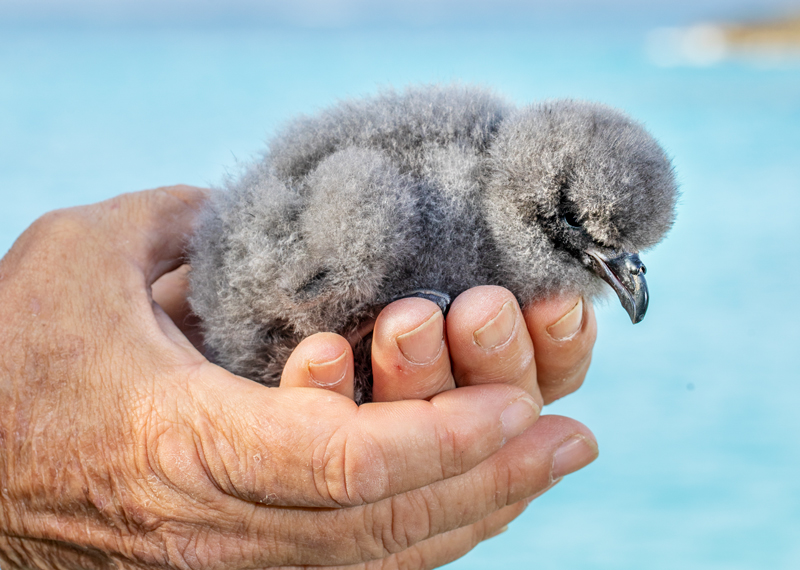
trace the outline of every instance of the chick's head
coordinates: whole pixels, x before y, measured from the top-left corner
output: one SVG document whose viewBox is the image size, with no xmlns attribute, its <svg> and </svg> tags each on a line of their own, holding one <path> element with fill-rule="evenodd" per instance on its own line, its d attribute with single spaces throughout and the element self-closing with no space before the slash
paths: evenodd
<svg viewBox="0 0 800 570">
<path fill-rule="evenodd" d="M 544 290 L 555 292 L 574 290 L 592 296 L 600 291 L 600 277 L 612 286 L 635 322 L 642 319 L 647 302 L 647 293 L 638 253 L 661 240 L 673 223 L 677 189 L 672 166 L 663 149 L 643 127 L 622 113 L 604 105 L 570 100 L 561 100 L 530 106 L 519 110 L 504 121 L 490 150 L 487 199 L 488 221 L 507 271 L 518 273 L 524 296 L 540 295 Z M 628 294 L 640 299 L 623 299 Z M 632 311 L 629 305 L 640 305 Z"/>
</svg>

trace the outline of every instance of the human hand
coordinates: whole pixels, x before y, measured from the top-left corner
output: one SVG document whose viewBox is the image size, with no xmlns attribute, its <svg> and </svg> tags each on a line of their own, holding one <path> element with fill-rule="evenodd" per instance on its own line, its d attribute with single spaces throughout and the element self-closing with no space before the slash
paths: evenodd
<svg viewBox="0 0 800 570">
<path fill-rule="evenodd" d="M 372 347 L 372 359 L 374 380 L 373 397 L 376 402 L 428 398 L 457 386 L 470 386 L 494 383 L 515 385 L 527 391 L 539 403 L 549 403 L 576 390 L 584 382 L 596 336 L 596 323 L 592 305 L 579 298 L 565 297 L 540 300 L 521 311 L 513 295 L 501 287 L 485 286 L 466 291 L 453 302 L 445 322 L 439 309 L 434 303 L 418 298 L 404 299 L 391 304 L 382 312 L 375 324 Z M 293 353 L 285 367 L 281 385 L 323 388 L 353 398 L 353 359 L 350 344 L 340 335 L 321 333 L 304 340 Z M 596 441 L 578 434 L 566 441 L 554 464 L 559 472 L 571 472 L 596 453 Z M 461 541 L 461 554 L 465 553 L 484 536 L 494 536 L 499 530 L 472 534 L 472 540 Z M 539 420 L 537 430 L 564 419 L 545 416 Z M 513 519 L 523 511 L 523 506 L 514 510 Z"/>
<path fill-rule="evenodd" d="M 455 387 L 502 383 L 518 386 L 532 395 L 539 405 L 550 403 L 577 390 L 583 382 L 591 360 L 591 353 L 596 337 L 596 322 L 592 306 L 581 298 L 565 297 L 541 300 L 521 311 L 514 296 L 506 289 L 494 286 L 472 288 L 458 296 L 452 304 L 446 322 L 436 304 L 420 298 L 402 299 L 387 306 L 378 317 L 373 334 L 372 357 L 374 383 L 373 400 L 379 402 L 427 398 Z M 304 340 L 287 361 L 281 385 L 324 388 L 353 398 L 353 367 L 351 346 L 343 337 L 329 333 L 320 333 Z M 174 303 L 176 316 L 182 306 L 179 321 L 186 317 L 185 305 Z M 176 282 L 176 291 L 186 287 Z"/>
<path fill-rule="evenodd" d="M 4 348 L 0 361 L 0 560 L 3 568 L 254 568 L 271 566 L 380 564 L 389 567 L 432 567 L 456 558 L 478 540 L 500 528 L 525 507 L 523 501 L 595 457 L 594 439 L 585 427 L 563 417 L 537 421 L 538 405 L 523 389 L 507 385 L 481 385 L 445 392 L 427 400 L 379 403 L 359 407 L 339 394 L 303 388 L 267 388 L 230 374 L 207 362 L 152 299 L 149 285 L 181 263 L 184 238 L 203 193 L 183 187 L 122 196 L 100 204 L 49 214 L 28 229 L 0 263 L 0 343 Z M 586 446 L 585 458 L 567 464 L 555 454 L 562 443 L 574 452 L 576 437 Z"/>
<path fill-rule="evenodd" d="M 424 299 L 411 297 L 397 301 L 385 307 L 376 323 L 373 336 L 374 402 L 427 398 L 454 387 L 492 383 L 509 383 L 525 390 L 540 404 L 548 404 L 573 392 L 582 385 L 590 364 L 597 328 L 593 306 L 579 297 L 566 296 L 540 300 L 521 311 L 515 298 L 508 290 L 493 285 L 472 288 L 458 296 L 452 304 L 445 324 L 437 305 Z M 320 333 L 304 340 L 288 360 L 281 386 L 323 388 L 353 398 L 353 374 L 352 351 L 347 340 L 333 333 Z M 187 298 L 189 290 L 188 265 L 165 275 L 153 285 L 153 297 L 198 349 L 204 348 L 198 319 L 192 314 Z"/>
</svg>

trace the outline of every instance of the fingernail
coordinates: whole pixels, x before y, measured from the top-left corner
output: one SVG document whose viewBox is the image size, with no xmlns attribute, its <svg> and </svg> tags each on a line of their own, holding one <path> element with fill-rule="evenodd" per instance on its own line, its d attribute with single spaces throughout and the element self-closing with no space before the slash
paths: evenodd
<svg viewBox="0 0 800 570">
<path fill-rule="evenodd" d="M 583 319 L 583 301 L 581 297 L 575 306 L 559 320 L 555 323 L 547 328 L 547 332 L 554 340 L 561 341 L 568 340 L 577 334 L 581 330 Z"/>
<path fill-rule="evenodd" d="M 411 362 L 417 364 L 427 364 L 433 362 L 441 352 L 444 343 L 443 330 L 444 319 L 441 311 L 436 311 L 430 318 L 418 327 L 411 331 L 398 336 L 396 340 L 399 348 L 404 357 Z"/>
<path fill-rule="evenodd" d="M 522 396 L 508 405 L 501 415 L 500 420 L 504 437 L 503 442 L 504 443 L 520 434 L 533 424 L 539 416 L 540 409 L 536 404 L 533 399 L 527 396 Z"/>
<path fill-rule="evenodd" d="M 472 334 L 476 343 L 486 350 L 495 348 L 507 342 L 510 338 L 514 330 L 517 316 L 514 305 L 511 301 L 507 301 L 494 318 Z"/>
<path fill-rule="evenodd" d="M 597 445 L 581 435 L 576 435 L 564 442 L 557 450 L 554 456 L 551 472 L 551 480 L 556 480 L 562 477 L 578 470 L 592 462 L 598 455 L 598 450 Z"/>
<path fill-rule="evenodd" d="M 309 362 L 307 366 L 312 382 L 320 386 L 329 387 L 339 384 L 344 378 L 347 371 L 346 350 L 340 356 L 332 360 L 325 362 Z"/>
<path fill-rule="evenodd" d="M 507 531 L 509 527 L 508 525 L 504 525 L 504 526 L 498 529 L 486 537 L 487 540 L 495 537 Z"/>
</svg>

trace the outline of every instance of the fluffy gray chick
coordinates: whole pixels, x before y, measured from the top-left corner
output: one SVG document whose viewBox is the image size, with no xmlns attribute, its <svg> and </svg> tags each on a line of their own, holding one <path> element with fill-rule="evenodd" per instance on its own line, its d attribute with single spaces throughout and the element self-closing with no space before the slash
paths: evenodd
<svg viewBox="0 0 800 570">
<path fill-rule="evenodd" d="M 515 108 L 484 89 L 460 86 L 427 86 L 339 103 L 315 116 L 298 118 L 269 144 L 268 152 L 225 191 L 217 192 L 204 211 L 192 243 L 191 304 L 203 322 L 206 343 L 214 360 L 234 373 L 276 386 L 287 358 L 300 339 L 320 331 L 335 331 L 351 339 L 355 347 L 357 401 L 371 399 L 370 325 L 383 305 L 421 290 L 444 307 L 450 299 L 474 285 L 494 284 L 509 288 L 523 306 L 534 298 L 568 292 L 595 298 L 608 281 L 635 323 L 642 319 L 647 306 L 647 289 L 638 252 L 657 243 L 672 225 L 677 191 L 671 163 L 658 143 L 637 123 L 617 110 L 595 103 L 561 100 Z"/>
</svg>

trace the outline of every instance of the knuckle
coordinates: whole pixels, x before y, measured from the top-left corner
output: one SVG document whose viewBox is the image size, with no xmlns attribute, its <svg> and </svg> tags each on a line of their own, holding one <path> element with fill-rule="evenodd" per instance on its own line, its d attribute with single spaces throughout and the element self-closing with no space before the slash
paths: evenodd
<svg viewBox="0 0 800 570">
<path fill-rule="evenodd" d="M 395 556 L 390 557 L 384 560 L 380 566 L 381 570 L 421 570 L 434 567 L 427 562 L 427 558 L 423 549 L 415 546 Z"/>
<path fill-rule="evenodd" d="M 479 521 L 472 525 L 471 529 L 472 541 L 476 543 L 476 544 L 484 541 L 491 537 L 491 531 L 490 526 L 487 520 L 484 519 Z"/>
<path fill-rule="evenodd" d="M 385 534 L 384 545 L 388 545 L 387 550 L 393 553 L 400 552 L 429 537 L 435 524 L 435 513 L 440 513 L 439 504 L 434 493 L 422 491 L 417 493 L 403 495 L 392 498 L 392 518 L 390 532 Z"/>
<path fill-rule="evenodd" d="M 519 462 L 496 462 L 491 469 L 484 472 L 483 487 L 484 512 L 496 512 L 516 504 L 522 511 L 527 504 L 519 502 L 546 489 L 551 483 L 549 462 L 537 460 L 532 459 Z"/>
<path fill-rule="evenodd" d="M 439 457 L 442 471 L 441 478 L 446 479 L 461 474 L 464 467 L 463 462 L 464 454 L 464 450 L 455 431 L 445 426 L 437 427 L 437 440 L 439 447 Z"/>
<path fill-rule="evenodd" d="M 496 358 L 484 362 L 478 369 L 465 371 L 459 383 L 464 385 L 509 383 L 526 389 L 535 377 L 536 361 L 535 363 L 533 350 L 528 347 L 511 346 Z"/>
<path fill-rule="evenodd" d="M 356 541 L 360 546 L 361 553 L 371 559 L 385 558 L 405 551 L 430 536 L 435 523 L 433 514 L 439 512 L 439 504 L 434 494 L 421 492 L 396 496 L 385 502 L 364 508 L 363 529 Z"/>
<path fill-rule="evenodd" d="M 205 543 L 208 539 L 201 533 L 193 533 L 187 536 L 177 533 L 169 533 L 163 540 L 164 561 L 167 568 L 174 568 L 184 570 L 198 570 L 201 568 L 207 567 L 206 563 L 210 557 Z"/>
<path fill-rule="evenodd" d="M 376 560 L 385 558 L 402 549 L 397 544 L 393 536 L 392 527 L 392 521 L 393 515 L 392 500 L 385 505 L 369 505 L 363 509 L 362 523 L 360 529 L 354 538 L 362 561 Z"/>
<path fill-rule="evenodd" d="M 35 242 L 43 242 L 50 251 L 62 249 L 71 250 L 77 241 L 83 241 L 92 228 L 92 224 L 85 212 L 88 207 L 73 208 L 56 210 L 44 214 L 31 225 L 30 232 Z"/>
<path fill-rule="evenodd" d="M 139 428 L 139 443 L 134 447 L 141 451 L 136 457 L 131 479 L 136 483 L 130 485 L 120 504 L 121 526 L 132 539 L 137 558 L 150 564 L 160 564 L 167 568 L 183 568 L 191 570 L 206 567 L 211 561 L 220 560 L 224 555 L 225 545 L 214 539 L 214 524 L 208 525 L 211 520 L 224 521 L 227 517 L 224 505 L 219 499 L 219 489 L 211 479 L 193 430 L 151 412 Z"/>
<path fill-rule="evenodd" d="M 313 476 L 314 483 L 320 496 L 330 500 L 342 507 L 349 507 L 373 502 L 388 494 L 389 482 L 389 471 L 386 458 L 379 444 L 366 434 L 357 430 L 352 433 L 345 428 L 337 430 L 320 446 L 312 453 L 312 465 L 315 466 Z"/>
<path fill-rule="evenodd" d="M 526 474 L 516 470 L 510 464 L 498 463 L 487 473 L 483 482 L 483 494 L 486 507 L 491 511 L 496 511 L 506 506 L 509 502 L 513 493 L 514 488 L 519 486 L 517 482 L 522 481 L 526 481 Z"/>
<path fill-rule="evenodd" d="M 426 399 L 449 388 L 453 382 L 449 359 L 438 359 L 433 365 L 433 369 L 429 370 L 410 386 L 409 392 L 405 395 L 405 399 Z"/>
<path fill-rule="evenodd" d="M 142 457 L 139 458 L 139 471 L 143 472 L 153 486 L 184 490 L 200 498 L 201 494 L 209 495 L 208 487 L 213 484 L 201 455 L 197 437 L 193 431 L 154 413 L 149 422 L 144 426 Z M 203 498 L 212 499 L 212 495 Z"/>
<path fill-rule="evenodd" d="M 97 204 L 52 211 L 45 214 L 35 221 L 24 235 L 28 251 L 41 270 L 50 272 L 59 271 L 76 271 L 90 269 L 97 275 L 111 273 L 119 264 L 116 253 L 119 243 L 119 224 L 109 224 L 104 213 L 105 203 Z"/>
<path fill-rule="evenodd" d="M 84 218 L 80 213 L 82 209 L 80 206 L 76 208 L 67 208 L 54 210 L 47 212 L 38 218 L 32 225 L 35 229 L 46 231 L 72 226 L 74 224 L 79 224 L 83 222 Z"/>
</svg>

